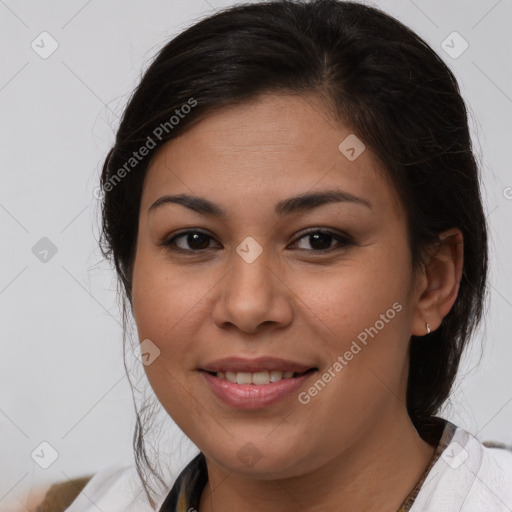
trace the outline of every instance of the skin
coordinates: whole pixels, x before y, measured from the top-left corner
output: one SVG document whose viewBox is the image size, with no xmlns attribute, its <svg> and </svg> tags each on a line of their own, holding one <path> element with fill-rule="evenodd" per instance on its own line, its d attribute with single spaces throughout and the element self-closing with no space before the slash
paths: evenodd
<svg viewBox="0 0 512 512">
<path fill-rule="evenodd" d="M 332 510 L 394 512 L 415 485 L 433 456 L 434 448 L 421 439 L 408 416 L 405 403 L 410 335 L 426 335 L 426 321 L 434 331 L 456 300 L 462 268 L 462 235 L 457 228 L 444 233 L 441 249 L 429 251 L 427 268 L 415 275 L 407 242 L 405 213 L 393 189 L 384 178 L 369 147 L 355 161 L 349 161 L 337 148 L 352 131 L 331 117 L 318 96 L 266 95 L 241 105 L 226 107 L 210 115 L 160 149 L 150 164 L 143 189 L 134 271 L 132 305 L 140 340 L 150 339 L 162 352 L 145 370 L 152 388 L 168 414 L 206 456 L 209 481 L 201 496 L 200 511 L 321 511 Z M 275 356 L 316 366 L 320 370 L 300 391 L 306 390 L 346 351 L 361 332 L 373 325 L 396 301 L 403 307 L 308 404 L 300 404 L 295 393 L 262 410 L 234 410 L 215 397 L 197 368 L 225 356 Z M 341 189 L 371 202 L 371 209 L 351 202 L 334 202 L 278 219 L 273 210 L 276 203 L 291 196 L 332 188 Z M 199 214 L 181 205 L 168 203 L 148 213 L 149 207 L 163 195 L 184 193 L 204 197 L 219 204 L 228 213 L 225 219 Z M 181 253 L 159 245 L 184 228 L 200 229 L 213 238 L 204 242 L 202 252 Z M 329 237 L 326 245 L 337 249 L 322 253 L 309 236 L 303 236 L 306 228 L 349 234 L 355 243 L 344 246 Z M 248 263 L 234 250 L 249 235 L 264 249 L 255 261 Z M 252 466 L 245 464 L 236 456 L 246 444 L 251 442 L 260 457 Z M 185 250 L 192 250 L 186 236 L 174 242 Z"/>
</svg>

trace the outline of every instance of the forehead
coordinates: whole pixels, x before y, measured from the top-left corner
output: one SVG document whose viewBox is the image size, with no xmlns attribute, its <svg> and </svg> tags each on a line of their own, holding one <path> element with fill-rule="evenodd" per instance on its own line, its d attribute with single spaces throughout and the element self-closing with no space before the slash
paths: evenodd
<svg viewBox="0 0 512 512">
<path fill-rule="evenodd" d="M 148 206 L 164 193 L 182 193 L 208 196 L 223 203 L 228 197 L 235 204 L 248 206 L 248 201 L 261 203 L 276 202 L 283 197 L 304 193 L 317 189 L 338 188 L 362 197 L 370 197 L 382 213 L 383 209 L 396 208 L 394 192 L 384 178 L 375 157 L 349 129 L 333 117 L 317 96 L 295 96 L 282 94 L 261 96 L 247 103 L 225 107 L 207 116 L 181 135 L 162 146 L 148 167 L 143 194 L 143 207 Z"/>
</svg>

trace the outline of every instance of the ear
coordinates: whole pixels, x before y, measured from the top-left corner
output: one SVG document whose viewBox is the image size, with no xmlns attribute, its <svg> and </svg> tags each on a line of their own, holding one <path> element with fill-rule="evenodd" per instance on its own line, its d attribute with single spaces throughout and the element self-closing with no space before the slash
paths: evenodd
<svg viewBox="0 0 512 512">
<path fill-rule="evenodd" d="M 428 257 L 425 267 L 417 277 L 416 302 L 411 328 L 411 335 L 422 336 L 427 334 L 426 323 L 430 325 L 431 332 L 437 329 L 452 307 L 457 297 L 463 268 L 463 236 L 461 231 L 456 227 L 439 234 L 439 241 L 428 250 Z"/>
</svg>

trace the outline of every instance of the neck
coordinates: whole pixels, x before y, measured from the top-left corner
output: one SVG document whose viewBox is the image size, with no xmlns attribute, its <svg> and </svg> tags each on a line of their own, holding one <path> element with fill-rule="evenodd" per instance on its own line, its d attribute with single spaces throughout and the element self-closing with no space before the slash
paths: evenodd
<svg viewBox="0 0 512 512">
<path fill-rule="evenodd" d="M 249 512 L 272 510 L 276 512 L 294 512 L 298 510 L 318 511 L 323 510 L 363 510 L 367 512 L 395 512 L 419 480 L 433 456 L 435 448 L 421 439 L 407 414 L 402 415 L 398 421 L 396 413 L 369 432 L 357 444 L 333 457 L 328 463 L 307 474 L 283 479 L 258 480 L 225 471 L 207 458 L 208 482 L 201 496 L 199 512 L 210 512 L 220 510 L 243 510 Z"/>
</svg>

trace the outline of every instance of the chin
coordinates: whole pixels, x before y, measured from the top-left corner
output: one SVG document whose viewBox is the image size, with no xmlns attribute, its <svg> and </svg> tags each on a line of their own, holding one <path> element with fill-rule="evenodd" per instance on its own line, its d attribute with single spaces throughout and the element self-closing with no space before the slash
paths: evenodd
<svg viewBox="0 0 512 512">
<path fill-rule="evenodd" d="M 249 437 L 245 439 L 230 443 L 223 452 L 219 452 L 217 445 L 213 450 L 202 450 L 206 457 L 230 472 L 247 475 L 251 475 L 256 478 L 264 480 L 271 480 L 277 478 L 287 478 L 297 476 L 311 469 L 311 456 L 306 453 L 302 454 L 297 452 L 297 447 L 292 444 L 288 444 L 281 442 L 272 442 L 263 438 L 259 441 L 251 441 Z M 232 451 L 235 445 L 240 447 Z"/>
</svg>

